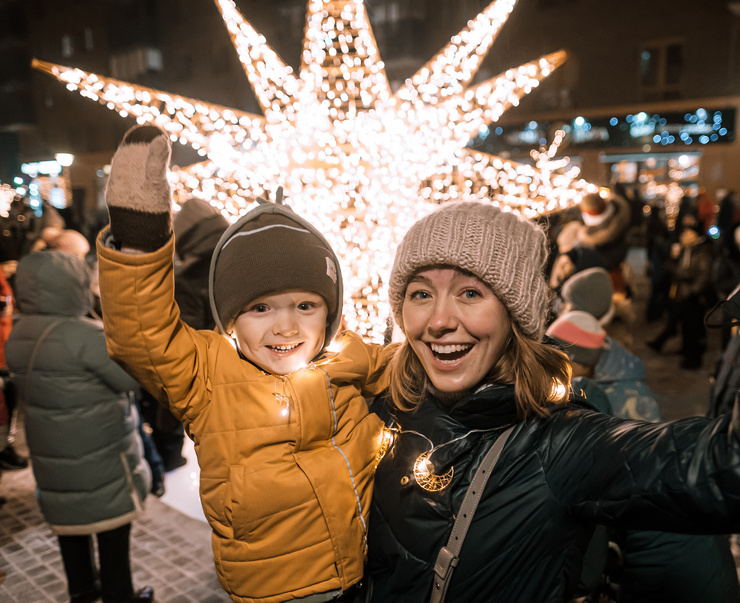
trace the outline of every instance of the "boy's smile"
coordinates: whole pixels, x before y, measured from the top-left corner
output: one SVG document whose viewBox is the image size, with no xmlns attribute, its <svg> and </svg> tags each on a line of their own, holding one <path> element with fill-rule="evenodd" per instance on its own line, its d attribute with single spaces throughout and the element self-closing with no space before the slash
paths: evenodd
<svg viewBox="0 0 740 603">
<path fill-rule="evenodd" d="M 234 335 L 241 351 L 247 358 L 265 370 L 274 374 L 285 375 L 295 371 L 309 364 L 319 353 L 323 347 L 327 323 L 328 307 L 322 296 L 301 289 L 262 296 L 251 302 L 237 318 L 234 324 Z"/>
</svg>

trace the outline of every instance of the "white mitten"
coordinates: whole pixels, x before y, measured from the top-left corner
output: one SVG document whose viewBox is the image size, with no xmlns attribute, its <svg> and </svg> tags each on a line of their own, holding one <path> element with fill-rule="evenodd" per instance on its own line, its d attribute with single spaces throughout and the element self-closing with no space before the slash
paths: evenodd
<svg viewBox="0 0 740 603">
<path fill-rule="evenodd" d="M 137 125 L 126 133 L 113 158 L 105 198 L 109 213 L 111 233 L 115 242 L 121 246 L 152 252 L 164 245 L 172 236 L 172 203 L 170 186 L 167 179 L 167 169 L 170 161 L 171 147 L 168 135 L 159 128 L 149 125 Z"/>
</svg>

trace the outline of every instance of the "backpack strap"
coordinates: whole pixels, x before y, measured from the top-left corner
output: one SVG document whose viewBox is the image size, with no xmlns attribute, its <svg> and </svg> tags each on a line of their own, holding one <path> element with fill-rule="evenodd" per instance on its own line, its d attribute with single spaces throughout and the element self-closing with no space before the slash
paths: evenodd
<svg viewBox="0 0 740 603">
<path fill-rule="evenodd" d="M 467 532 L 492 470 L 499 458 L 502 450 L 515 425 L 503 432 L 489 450 L 480 464 L 466 493 L 454 523 L 447 545 L 440 549 L 434 567 L 435 574 L 433 588 L 430 600 L 431 603 L 440 603 L 444 601 L 454 568 L 458 565 L 460 551 Z"/>
</svg>

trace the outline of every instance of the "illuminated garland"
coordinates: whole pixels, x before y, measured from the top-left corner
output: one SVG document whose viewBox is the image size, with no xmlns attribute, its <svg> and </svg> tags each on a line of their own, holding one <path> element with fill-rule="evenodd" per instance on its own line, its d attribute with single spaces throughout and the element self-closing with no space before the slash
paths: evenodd
<svg viewBox="0 0 740 603">
<path fill-rule="evenodd" d="M 567 176 L 545 176 L 536 168 L 465 148 L 483 126 L 496 120 L 567 59 L 564 51 L 549 54 L 474 86 L 468 86 L 514 6 L 515 0 L 495 0 L 392 95 L 362 0 L 309 0 L 300 71 L 296 76 L 237 9 L 232 0 L 215 0 L 264 115 L 260 116 L 143 87 L 75 69 L 35 60 L 33 66 L 65 82 L 67 87 L 141 123 L 155 123 L 170 133 L 172 140 L 192 147 L 208 160 L 174 172 L 173 181 L 178 203 L 190 196 L 204 197 L 232 221 L 249 209 L 256 196 L 274 197 L 274 190 L 283 185 L 288 203 L 326 235 L 341 261 L 349 296 L 344 308 L 345 325 L 370 340 L 381 341 L 388 317 L 387 280 L 397 243 L 412 223 L 443 201 L 490 198 L 492 203 L 531 217 L 571 206 L 590 185 Z"/>
</svg>

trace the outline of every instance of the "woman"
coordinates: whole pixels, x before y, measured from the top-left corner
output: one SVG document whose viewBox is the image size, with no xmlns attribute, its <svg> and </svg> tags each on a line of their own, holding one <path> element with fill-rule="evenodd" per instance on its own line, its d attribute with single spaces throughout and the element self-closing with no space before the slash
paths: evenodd
<svg viewBox="0 0 740 603">
<path fill-rule="evenodd" d="M 9 369 L 17 375 L 19 390 L 25 402 L 25 427 L 41 513 L 58 539 L 71 603 L 87 603 L 101 599 L 105 603 L 152 602 L 154 594 L 149 586 L 134 594 L 129 559 L 130 524 L 141 512 L 151 479 L 137 431 L 138 416 L 128 393 L 138 385 L 107 354 L 102 324 L 85 318 L 91 304 L 90 279 L 85 262 L 72 254 L 56 251 L 42 251 L 25 256 L 19 263 L 15 278 L 16 300 L 20 315 L 5 346 Z M 97 539 L 100 567 L 95 563 L 92 535 Z"/>
<path fill-rule="evenodd" d="M 390 397 L 375 404 L 394 438 L 377 471 L 369 540 L 369 578 L 372 601 L 428 602 L 433 589 L 435 559 L 447 542 L 465 493 L 485 454 L 508 427 L 514 425 L 475 512 L 450 583 L 446 601 L 559 602 L 569 599 L 580 577 L 583 555 L 595 523 L 626 528 L 728 533 L 740 528 L 740 448 L 730 415 L 712 422 L 698 418 L 664 425 L 618 419 L 567 403 L 571 371 L 565 354 L 542 342 L 548 291 L 541 271 L 545 258 L 545 236 L 539 228 L 487 203 L 447 204 L 412 227 L 399 247 L 389 283 L 393 314 L 407 338 L 392 363 Z"/>
</svg>

